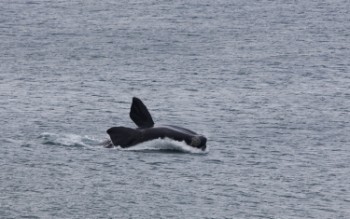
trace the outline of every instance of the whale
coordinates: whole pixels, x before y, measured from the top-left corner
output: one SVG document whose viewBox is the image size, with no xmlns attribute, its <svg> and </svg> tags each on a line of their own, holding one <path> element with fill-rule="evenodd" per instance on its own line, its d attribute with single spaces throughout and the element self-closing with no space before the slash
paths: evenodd
<svg viewBox="0 0 350 219">
<path fill-rule="evenodd" d="M 199 134 L 189 129 L 173 125 L 164 125 L 156 126 L 151 115 L 148 110 L 144 103 L 137 97 L 133 97 L 129 115 L 132 121 L 136 124 L 137 128 L 131 128 L 122 126 L 112 127 L 106 131 L 110 138 L 111 139 L 104 143 L 104 146 L 108 148 L 111 147 L 115 147 L 128 148 L 144 142 L 153 140 L 158 139 L 162 139 L 166 138 L 181 142 L 185 142 L 189 146 L 205 151 L 206 147 L 207 139 L 204 135 Z"/>
</svg>

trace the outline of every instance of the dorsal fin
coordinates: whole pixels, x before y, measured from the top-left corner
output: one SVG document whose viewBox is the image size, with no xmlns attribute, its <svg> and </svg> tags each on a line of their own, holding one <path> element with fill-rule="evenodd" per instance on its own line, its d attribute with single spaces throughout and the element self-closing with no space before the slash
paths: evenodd
<svg viewBox="0 0 350 219">
<path fill-rule="evenodd" d="M 133 97 L 132 103 L 130 111 L 130 117 L 136 125 L 140 128 L 149 128 L 154 126 L 154 122 L 148 110 L 141 100 L 135 97 Z"/>
</svg>

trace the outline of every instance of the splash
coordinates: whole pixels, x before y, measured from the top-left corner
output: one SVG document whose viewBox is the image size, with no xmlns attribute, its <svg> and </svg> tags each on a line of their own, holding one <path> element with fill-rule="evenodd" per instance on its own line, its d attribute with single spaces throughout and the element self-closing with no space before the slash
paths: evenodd
<svg viewBox="0 0 350 219">
<path fill-rule="evenodd" d="M 173 152 L 194 153 L 199 154 L 207 153 L 208 149 L 207 148 L 204 152 L 200 149 L 189 146 L 184 142 L 180 142 L 167 138 L 163 139 L 157 139 L 141 143 L 136 145 L 129 148 L 118 148 L 119 150 L 128 151 L 154 151 Z"/>
<path fill-rule="evenodd" d="M 175 141 L 171 139 L 166 138 L 164 139 L 157 139 L 141 143 L 137 145 L 128 148 L 124 148 L 116 147 L 117 150 L 124 151 L 131 151 L 154 152 L 174 152 L 187 153 L 202 154 L 208 153 L 208 148 L 204 151 L 187 145 L 185 142 L 181 142 Z M 94 137 L 88 136 L 83 136 L 69 133 L 63 134 L 50 133 L 44 132 L 39 137 L 42 141 L 43 144 L 48 145 L 62 146 L 71 147 L 84 147 L 84 148 L 97 146 L 103 148 L 105 143 L 111 140 L 102 140 Z"/>
<path fill-rule="evenodd" d="M 98 141 L 98 140 L 88 136 L 82 136 L 75 134 L 65 134 L 47 133 L 43 133 L 38 137 L 42 139 L 42 143 L 48 145 L 57 145 L 61 146 L 78 147 L 83 147 L 90 146 L 94 144 L 96 145 Z"/>
</svg>

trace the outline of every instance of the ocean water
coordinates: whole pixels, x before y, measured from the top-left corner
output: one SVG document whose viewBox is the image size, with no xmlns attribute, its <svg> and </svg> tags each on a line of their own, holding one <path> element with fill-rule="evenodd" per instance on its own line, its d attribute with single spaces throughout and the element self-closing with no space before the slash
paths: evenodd
<svg viewBox="0 0 350 219">
<path fill-rule="evenodd" d="M 349 0 L 255 1 L 220 0 L 216 1 L 198 0 L 183 1 L 151 0 L 53 1 L 1 0 L 0 8 L 0 218 L 259 218 L 350 218 L 350 4 Z M 148 142 L 127 150 L 102 148 L 99 144 L 108 138 L 106 130 L 113 126 L 136 127 L 128 117 L 132 96 L 140 97 L 148 107 L 156 123 L 184 126 L 208 137 L 208 151 L 200 152 L 187 147 L 182 143 L 163 140 Z"/>
</svg>

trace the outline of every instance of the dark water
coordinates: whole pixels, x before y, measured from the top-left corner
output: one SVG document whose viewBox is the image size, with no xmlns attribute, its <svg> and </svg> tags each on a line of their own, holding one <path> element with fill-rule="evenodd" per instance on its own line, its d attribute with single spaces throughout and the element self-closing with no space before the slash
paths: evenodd
<svg viewBox="0 0 350 219">
<path fill-rule="evenodd" d="M 0 8 L 0 218 L 350 218 L 350 10 L 350 2 L 346 0 L 294 1 L 198 1 L 170 1 L 164 0 L 136 1 L 49 1 L 1 0 Z M 131 151 L 103 148 L 97 145 L 108 137 L 104 131 L 113 125 L 134 126 L 128 116 L 132 96 L 139 96 L 149 108 L 156 122 L 183 126 L 208 136 L 208 151 L 204 153 L 190 150 L 181 144 L 167 141 L 148 142 Z"/>
</svg>

